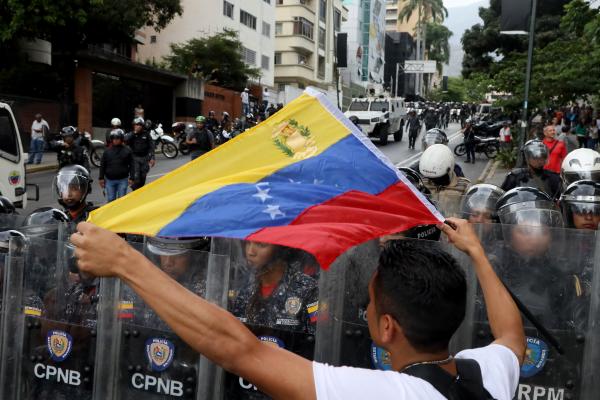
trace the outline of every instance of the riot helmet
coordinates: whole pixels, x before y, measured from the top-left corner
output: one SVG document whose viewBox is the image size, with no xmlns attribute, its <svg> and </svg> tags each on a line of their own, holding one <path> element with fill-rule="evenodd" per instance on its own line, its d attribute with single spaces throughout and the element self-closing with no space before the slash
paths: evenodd
<svg viewBox="0 0 600 400">
<path fill-rule="evenodd" d="M 494 185 L 488 184 L 477 184 L 472 186 L 471 186 L 464 196 L 461 208 L 463 218 L 467 219 L 473 223 L 482 223 L 499 222 L 498 215 L 496 211 L 496 206 L 498 201 L 505 193 L 502 189 Z"/>
<path fill-rule="evenodd" d="M 442 144 L 434 144 L 424 151 L 419 162 L 419 168 L 420 172 L 424 177 L 428 178 L 435 184 L 439 186 L 447 186 L 452 180 L 454 176 L 454 172 L 455 160 L 451 150 L 446 146 Z"/>
<path fill-rule="evenodd" d="M 79 165 L 69 165 L 60 169 L 57 175 L 54 179 L 53 184 L 58 203 L 70 210 L 78 210 L 82 204 L 84 204 L 87 196 L 91 190 L 91 180 L 89 172 L 83 167 Z"/>
<path fill-rule="evenodd" d="M 409 181 L 416 188 L 422 193 L 426 195 L 430 195 L 430 192 L 425 186 L 419 173 L 413 169 L 408 167 L 402 167 L 398 169 L 400 170 Z"/>
<path fill-rule="evenodd" d="M 189 123 L 187 124 L 186 124 L 184 129 L 184 133 L 188 136 L 192 134 L 196 131 L 197 128 L 196 125 L 192 124 L 193 123 Z"/>
<path fill-rule="evenodd" d="M 192 260 L 192 256 L 210 250 L 210 238 L 173 239 L 154 237 L 147 237 L 145 245 L 147 256 L 161 268 L 166 273 L 174 279 L 179 280 L 188 273 L 191 273 L 190 267 L 196 267 L 200 264 L 207 264 L 203 263 L 198 260 Z"/>
<path fill-rule="evenodd" d="M 519 187 L 507 191 L 498 201 L 497 206 L 498 216 L 503 226 L 503 232 L 505 241 L 518 256 L 524 259 L 529 259 L 543 257 L 549 249 L 554 239 L 557 244 L 561 242 L 554 237 L 564 230 L 554 228 L 561 228 L 563 224 L 562 215 L 556 208 L 554 203 L 548 195 L 538 189 L 525 187 Z"/>
<path fill-rule="evenodd" d="M 207 119 L 203 116 L 201 115 L 196 117 L 195 122 L 198 124 L 205 124 L 206 120 Z"/>
<path fill-rule="evenodd" d="M 448 139 L 446 133 L 442 130 L 438 128 L 433 128 L 426 132 L 422 139 L 422 151 L 424 151 L 431 146 L 435 144 L 439 144 L 448 145 Z"/>
<path fill-rule="evenodd" d="M 121 126 L 121 120 L 118 118 L 113 118 L 111 121 L 111 126 L 117 127 L 115 126 Z"/>
<path fill-rule="evenodd" d="M 115 129 L 110 132 L 109 138 L 111 141 L 117 139 L 124 140 L 125 135 L 122 129 Z"/>
<path fill-rule="evenodd" d="M 524 156 L 528 166 L 536 173 L 541 173 L 547 161 L 548 157 L 548 149 L 544 143 L 538 139 L 533 139 L 526 142 L 523 148 Z"/>
<path fill-rule="evenodd" d="M 8 198 L 4 196 L 0 196 L 0 214 L 16 214 L 16 209 L 14 205 Z"/>
<path fill-rule="evenodd" d="M 590 180 L 596 182 L 600 182 L 600 153 L 591 149 L 580 148 L 572 151 L 565 157 L 562 163 L 560 175 L 565 188 L 574 182 L 581 180 Z"/>
<path fill-rule="evenodd" d="M 138 116 L 134 118 L 132 122 L 132 125 L 137 125 L 144 126 L 145 124 L 144 118 Z"/>
<path fill-rule="evenodd" d="M 67 126 L 62 128 L 60 134 L 63 140 L 67 141 L 68 137 L 69 138 L 75 139 L 78 133 L 78 129 L 72 126 Z"/>
<path fill-rule="evenodd" d="M 582 180 L 571 183 L 560 197 L 560 204 L 566 225 L 571 228 L 597 230 L 600 219 L 600 183 L 589 180 Z"/>
</svg>

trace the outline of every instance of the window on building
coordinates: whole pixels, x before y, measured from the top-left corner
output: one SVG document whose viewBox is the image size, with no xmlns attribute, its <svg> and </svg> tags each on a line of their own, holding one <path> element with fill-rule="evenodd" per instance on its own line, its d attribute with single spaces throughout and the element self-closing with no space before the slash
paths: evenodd
<svg viewBox="0 0 600 400">
<path fill-rule="evenodd" d="M 283 4 L 283 0 L 277 0 L 277 4 L 280 5 L 282 5 Z"/>
<path fill-rule="evenodd" d="M 275 26 L 275 34 L 277 35 L 281 35 L 283 32 L 283 24 L 281 22 L 277 22 Z"/>
<path fill-rule="evenodd" d="M 270 4 L 271 4 L 271 0 L 263 0 L 265 3 Z"/>
<path fill-rule="evenodd" d="M 398 10 L 396 9 L 387 9 L 386 11 L 386 15 L 389 16 L 397 15 L 398 14 Z"/>
<path fill-rule="evenodd" d="M 151 35 L 150 38 L 150 43 L 156 43 L 157 41 L 157 36 L 155 35 Z"/>
<path fill-rule="evenodd" d="M 319 56 L 318 61 L 318 71 L 317 69 L 318 76 L 319 78 L 324 79 L 325 77 L 325 58 L 321 56 Z"/>
<path fill-rule="evenodd" d="M 318 40 L 319 48 L 324 49 L 325 49 L 326 39 L 326 31 L 324 28 L 320 28 L 319 26 L 319 33 Z"/>
<path fill-rule="evenodd" d="M 251 14 L 245 11 L 240 9 L 240 22 L 245 25 L 252 29 L 256 30 L 257 18 Z"/>
<path fill-rule="evenodd" d="M 327 0 L 320 0 L 320 6 L 319 13 L 319 17 L 322 22 L 326 22 L 327 10 Z"/>
<path fill-rule="evenodd" d="M 223 15 L 224 15 L 232 19 L 234 18 L 234 5 L 231 3 L 225 0 L 223 2 Z"/>
<path fill-rule="evenodd" d="M 270 24 L 266 23 L 267 22 L 262 22 L 262 34 L 267 37 L 270 37 Z"/>
<path fill-rule="evenodd" d="M 243 47 L 242 50 L 242 54 L 244 62 L 249 65 L 256 65 L 256 52 L 250 49 Z"/>
<path fill-rule="evenodd" d="M 302 65 L 306 65 L 308 62 L 308 57 L 306 55 L 299 53 L 298 54 L 298 64 Z"/>
<path fill-rule="evenodd" d="M 275 52 L 274 55 L 274 64 L 277 65 L 281 65 L 282 63 L 282 53 L 280 52 Z"/>
<path fill-rule="evenodd" d="M 268 56 L 262 55 L 261 60 L 261 68 L 267 70 L 271 69 L 270 68 L 270 59 Z"/>
<path fill-rule="evenodd" d="M 306 88 L 304 83 L 300 82 L 298 84 L 298 88 L 300 89 L 304 89 Z"/>
<path fill-rule="evenodd" d="M 285 90 L 285 85 L 286 87 L 285 83 L 279 83 L 278 86 L 278 92 L 284 92 Z"/>
<path fill-rule="evenodd" d="M 342 18 L 341 11 L 336 8 L 335 10 L 334 8 L 334 30 L 338 33 L 341 29 Z"/>
<path fill-rule="evenodd" d="M 313 23 L 302 17 L 294 17 L 294 35 L 301 35 L 306 37 L 312 40 L 313 38 L 313 27 L 314 27 Z"/>
</svg>

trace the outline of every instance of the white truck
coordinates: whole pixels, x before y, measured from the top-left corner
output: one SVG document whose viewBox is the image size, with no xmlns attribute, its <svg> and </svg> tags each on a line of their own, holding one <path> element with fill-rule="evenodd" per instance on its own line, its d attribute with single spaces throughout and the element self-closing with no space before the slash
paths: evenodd
<svg viewBox="0 0 600 400">
<path fill-rule="evenodd" d="M 6 103 L 0 102 L 0 195 L 7 197 L 17 208 L 26 208 L 28 197 L 27 193 L 29 188 L 29 200 L 39 200 L 39 189 L 37 185 L 29 184 L 26 183 L 25 159 L 19 132 L 11 107 Z"/>
<path fill-rule="evenodd" d="M 393 135 L 394 141 L 398 142 L 402 140 L 405 121 L 407 120 L 407 112 L 403 98 L 398 97 L 397 98 L 382 96 L 377 97 L 353 98 L 348 110 L 344 113 L 346 117 L 354 116 L 358 118 L 358 123 L 364 134 L 371 138 L 377 138 L 382 145 L 387 144 L 389 134 Z"/>
</svg>

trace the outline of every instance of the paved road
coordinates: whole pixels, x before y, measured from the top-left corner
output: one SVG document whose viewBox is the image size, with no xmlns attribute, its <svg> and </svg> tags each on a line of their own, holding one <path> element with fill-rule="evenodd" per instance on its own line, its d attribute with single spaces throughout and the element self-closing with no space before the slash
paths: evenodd
<svg viewBox="0 0 600 400">
<path fill-rule="evenodd" d="M 29 174 L 27 178 L 28 183 L 34 183 L 39 185 L 40 189 L 40 202 L 28 202 L 28 206 L 23 212 L 25 215 L 39 207 L 46 206 L 58 206 L 55 195 L 52 189 L 52 182 L 55 175 L 55 171 L 48 171 Z M 401 143 L 396 143 L 391 141 L 385 146 L 380 146 L 375 143 L 380 150 L 390 158 L 393 163 L 402 166 L 406 166 L 414 162 L 420 157 L 421 151 L 420 136 L 417 141 L 417 149 L 413 150 L 408 150 L 408 136 L 406 133 Z M 157 154 L 157 165 L 150 171 L 148 181 L 152 181 L 180 166 L 189 161 L 189 156 L 180 156 L 172 160 L 167 159 Z M 487 162 L 487 159 L 479 159 L 476 164 L 460 164 L 465 172 L 466 176 L 474 182 L 480 174 Z M 98 168 L 93 168 L 92 173 L 94 180 L 92 192 L 88 199 L 96 204 L 103 204 L 105 200 L 101 189 L 97 184 L 98 172 Z M 446 130 L 450 139 L 450 146 L 452 150 L 462 139 L 462 135 L 458 132 L 460 128 L 458 124 L 451 124 L 447 130 Z"/>
</svg>

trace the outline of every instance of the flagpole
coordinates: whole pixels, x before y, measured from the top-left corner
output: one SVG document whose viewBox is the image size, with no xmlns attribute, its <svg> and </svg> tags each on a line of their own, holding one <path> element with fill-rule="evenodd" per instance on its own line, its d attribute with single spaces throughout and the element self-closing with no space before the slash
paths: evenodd
<svg viewBox="0 0 600 400">
<path fill-rule="evenodd" d="M 523 166 L 523 154 L 521 150 L 525 142 L 528 130 L 528 104 L 530 88 L 533 57 L 533 50 L 535 31 L 535 26 L 537 6 L 537 0 L 532 0 L 532 5 L 530 22 L 529 35 L 528 51 L 525 84 L 524 98 L 521 122 L 521 136 L 519 142 L 519 148 L 517 166 Z"/>
</svg>

